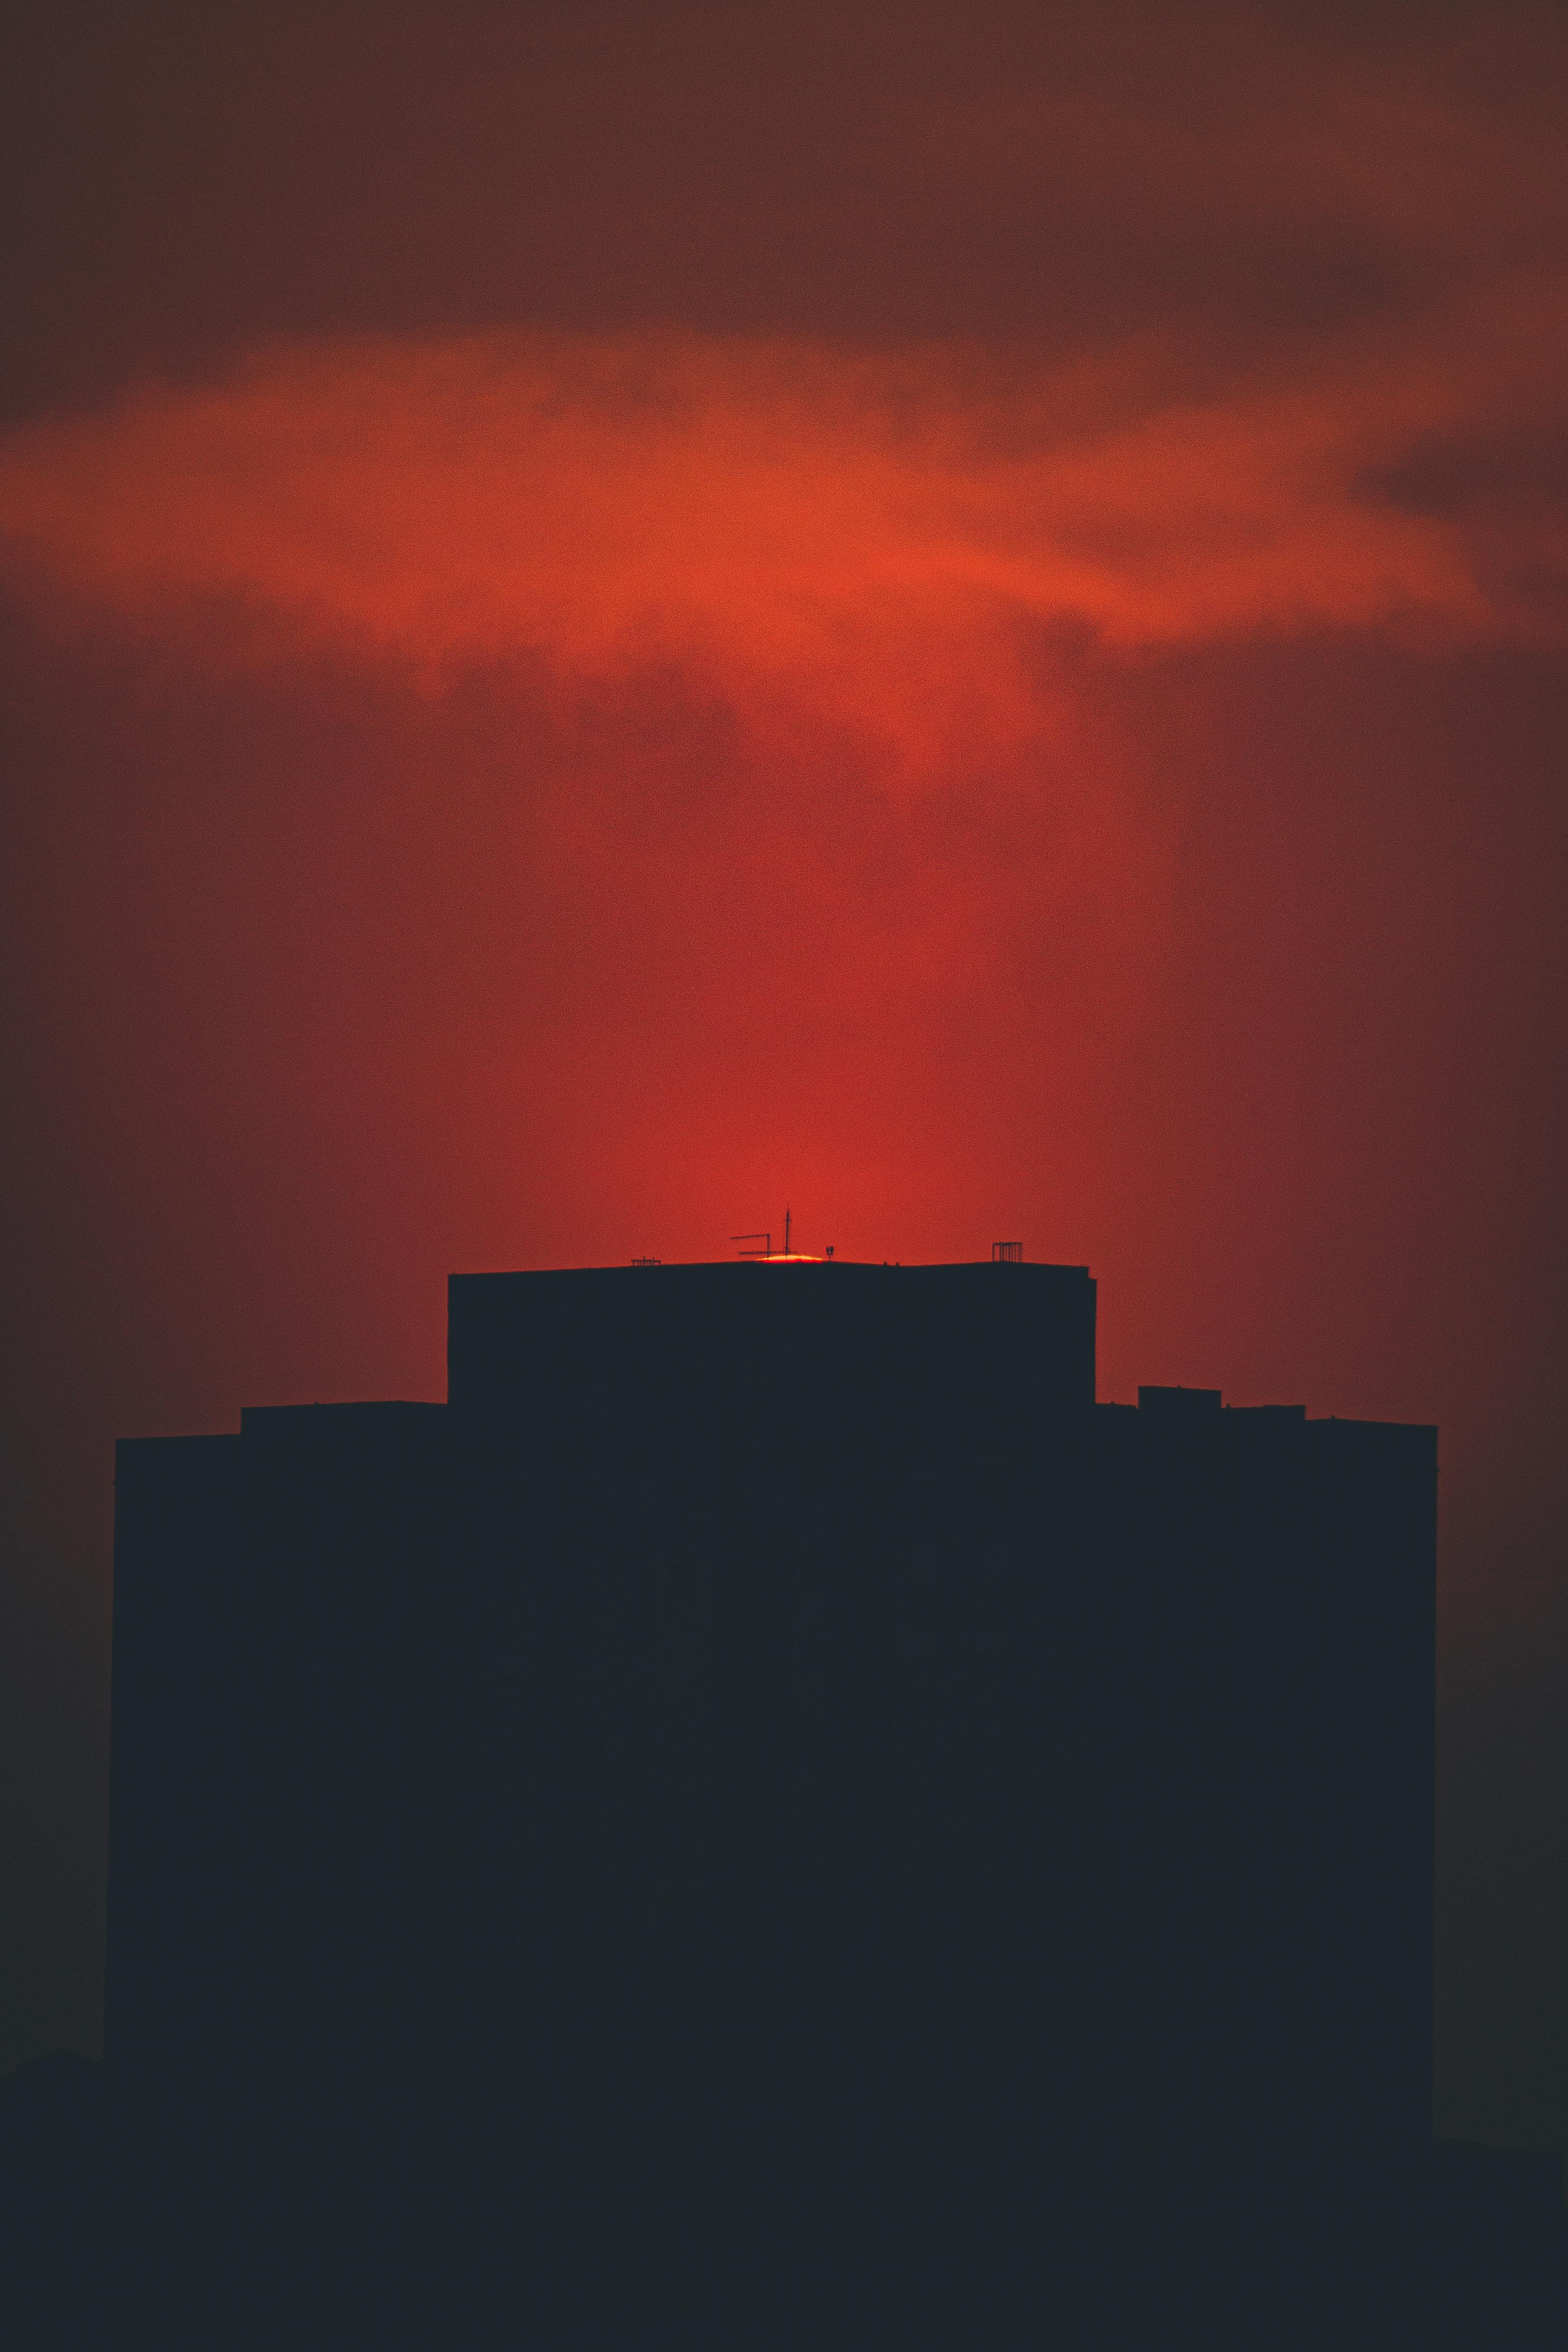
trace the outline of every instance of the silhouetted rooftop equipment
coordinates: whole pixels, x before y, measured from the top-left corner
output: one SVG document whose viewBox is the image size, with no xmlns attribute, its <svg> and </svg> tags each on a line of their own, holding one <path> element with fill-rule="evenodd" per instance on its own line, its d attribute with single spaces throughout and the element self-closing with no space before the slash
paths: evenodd
<svg viewBox="0 0 1568 2352">
<path fill-rule="evenodd" d="M 739 1255 L 743 1257 L 773 1257 L 771 1231 L 731 1235 L 731 1242 L 752 1243 L 762 1242 L 764 1245 L 762 1249 L 752 1248 L 741 1249 Z M 779 1255 L 787 1259 L 792 1255 L 791 1242 L 792 1212 L 786 1205 L 783 1249 Z"/>
<path fill-rule="evenodd" d="M 993 1263 L 1022 1263 L 1022 1244 L 1016 1241 L 994 1241 L 992 1245 L 991 1256 Z"/>
</svg>

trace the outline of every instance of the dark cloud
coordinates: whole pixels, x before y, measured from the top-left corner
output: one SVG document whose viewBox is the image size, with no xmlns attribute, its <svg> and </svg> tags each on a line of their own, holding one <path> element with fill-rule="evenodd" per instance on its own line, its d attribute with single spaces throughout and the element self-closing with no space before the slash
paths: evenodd
<svg viewBox="0 0 1568 2352">
<path fill-rule="evenodd" d="M 274 332 L 480 331 L 543 321 L 589 331 L 668 323 L 715 333 L 781 332 L 854 342 L 1005 336 L 1058 356 L 1079 342 L 1192 320 L 1256 348 L 1384 313 L 1562 235 L 1555 123 L 1545 94 L 1561 80 L 1564 36 L 1550 13 L 1371 15 L 1353 27 L 1254 11 L 1120 11 L 1107 25 L 1066 10 L 593 7 L 81 10 L 23 11 L 4 141 L 10 414 L 97 395 L 130 373 L 185 371 Z"/>
</svg>

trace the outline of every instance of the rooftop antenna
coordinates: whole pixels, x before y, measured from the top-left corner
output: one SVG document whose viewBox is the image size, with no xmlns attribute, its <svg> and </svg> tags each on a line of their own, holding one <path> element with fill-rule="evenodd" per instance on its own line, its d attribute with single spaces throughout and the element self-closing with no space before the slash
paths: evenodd
<svg viewBox="0 0 1568 2352">
<path fill-rule="evenodd" d="M 731 1235 L 731 1240 L 737 1244 L 763 1244 L 762 1247 L 742 1247 L 737 1254 L 743 1258 L 773 1258 L 772 1231 Z M 789 1259 L 792 1254 L 791 1248 L 793 1218 L 791 1209 L 786 1205 L 783 1250 L 779 1255 L 784 1259 Z"/>
</svg>

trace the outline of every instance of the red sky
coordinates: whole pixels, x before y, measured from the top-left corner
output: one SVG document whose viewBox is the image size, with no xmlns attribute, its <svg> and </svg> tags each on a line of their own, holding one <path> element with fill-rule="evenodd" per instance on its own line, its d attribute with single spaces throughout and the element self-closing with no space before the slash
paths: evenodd
<svg viewBox="0 0 1568 2352">
<path fill-rule="evenodd" d="M 802 1244 L 880 1258 L 981 1255 L 1002 1234 L 1100 1277 L 1102 1395 L 1172 1380 L 1444 1429 L 1440 2122 L 1518 2145 L 1568 2140 L 1563 1371 L 1564 722 L 1568 714 L 1568 184 L 1560 166 L 1568 31 L 1549 10 L 1126 11 L 1107 29 L 1024 10 L 1020 8 L 52 9 L 17 35 L 3 139 L 12 344 L 0 392 L 0 603 L 6 790 L 1 867 L 9 1311 L 1 1651 L 9 1798 L 0 1869 L 16 1918 L 0 1989 L 0 2064 L 97 2032 L 112 1435 L 231 1426 L 240 1402 L 439 1392 L 448 1269 L 709 1255 L 792 1206 Z"/>
</svg>

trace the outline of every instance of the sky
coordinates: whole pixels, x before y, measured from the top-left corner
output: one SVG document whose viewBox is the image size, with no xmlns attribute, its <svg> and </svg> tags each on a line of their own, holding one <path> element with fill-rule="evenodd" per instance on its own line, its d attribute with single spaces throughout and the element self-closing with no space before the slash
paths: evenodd
<svg viewBox="0 0 1568 2352">
<path fill-rule="evenodd" d="M 797 1246 L 881 1260 L 984 1256 L 999 1236 L 1099 1277 L 1102 1397 L 1172 1381 L 1441 1428 L 1438 2126 L 1517 2147 L 1568 2143 L 1568 1662 L 1563 1244 L 1568 682 L 1568 20 L 1554 7 L 1163 8 L 593 5 L 87 7 L 13 11 L 0 124 L 0 1037 L 6 1111 L 0 1610 L 0 2067 L 100 2034 L 113 1437 L 235 1427 L 240 1403 L 441 1393 L 448 1271 L 713 1256 L 792 1210 Z"/>
</svg>

